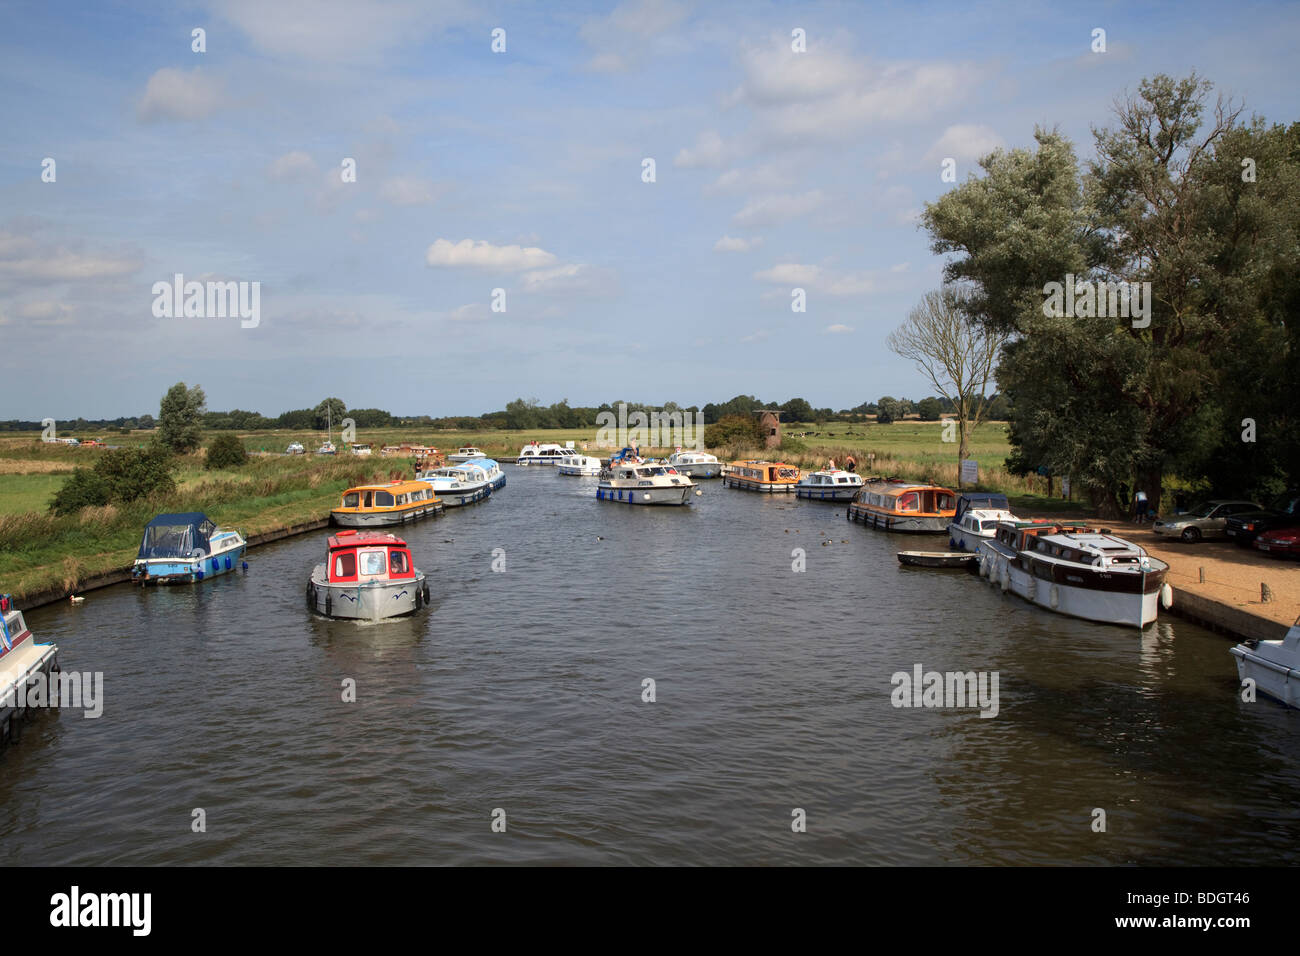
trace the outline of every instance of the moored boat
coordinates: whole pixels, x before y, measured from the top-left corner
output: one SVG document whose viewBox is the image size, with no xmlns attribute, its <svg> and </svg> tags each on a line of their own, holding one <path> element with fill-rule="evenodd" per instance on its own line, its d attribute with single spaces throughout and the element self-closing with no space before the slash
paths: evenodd
<svg viewBox="0 0 1300 956">
<path fill-rule="evenodd" d="M 204 513 L 169 513 L 156 516 L 145 528 L 140 548 L 132 569 L 132 581 L 142 585 L 188 583 L 227 573 L 244 565 L 247 543 L 239 531 L 218 528 Z"/>
<path fill-rule="evenodd" d="M 321 455 L 336 455 L 336 447 L 332 441 L 325 441 L 317 450 L 316 454 Z"/>
<path fill-rule="evenodd" d="M 854 502 L 849 505 L 847 516 L 849 520 L 862 522 L 871 527 L 890 531 L 914 533 L 944 533 L 955 512 L 955 494 L 950 489 L 922 482 L 911 482 L 893 478 L 889 479 L 873 478 L 865 481 Z"/>
<path fill-rule="evenodd" d="M 507 477 L 496 460 L 484 457 L 463 462 L 462 467 L 480 472 L 488 481 L 493 491 L 498 490 L 506 485 Z"/>
<path fill-rule="evenodd" d="M 409 548 L 404 540 L 389 533 L 347 530 L 329 537 L 327 562 L 317 565 L 311 574 L 307 590 L 308 609 L 331 617 L 374 621 L 412 613 L 426 606 L 430 598 L 426 575 L 415 567 Z"/>
<path fill-rule="evenodd" d="M 725 471 L 722 478 L 724 486 L 765 493 L 793 493 L 800 478 L 800 470 L 796 467 L 785 463 L 762 460 L 744 460 L 731 463 Z"/>
<path fill-rule="evenodd" d="M 959 495 L 954 516 L 948 525 L 949 545 L 956 550 L 975 553 L 981 541 L 991 538 L 996 534 L 997 524 L 1001 521 L 1020 521 L 1009 509 L 1009 503 L 1005 495 L 998 493 L 967 493 Z"/>
<path fill-rule="evenodd" d="M 596 476 L 600 474 L 603 468 L 600 458 L 579 454 L 570 454 L 561 459 L 556 467 L 559 474 L 571 476 Z"/>
<path fill-rule="evenodd" d="M 427 483 L 446 507 L 457 507 L 483 500 L 490 496 L 493 489 L 490 481 L 483 471 L 461 465 L 451 465 L 416 473 L 416 480 Z"/>
<path fill-rule="evenodd" d="M 698 478 L 711 479 L 721 477 L 723 465 L 714 455 L 699 451 L 683 451 L 679 448 L 668 459 L 668 463 L 675 467 L 679 473 L 684 474 L 693 479 Z"/>
<path fill-rule="evenodd" d="M 488 455 L 476 447 L 470 446 L 466 446 L 458 449 L 456 453 L 447 456 L 449 462 L 464 462 L 476 459 L 486 459 Z"/>
<path fill-rule="evenodd" d="M 51 675 L 59 670 L 57 645 L 50 643 L 38 643 L 26 623 L 22 612 L 16 609 L 9 594 L 0 597 L 0 744 L 12 736 L 15 721 L 26 715 L 28 697 L 26 690 L 38 681 L 48 688 Z M 42 699 L 49 700 L 46 694 Z"/>
<path fill-rule="evenodd" d="M 979 543 L 979 573 L 995 584 L 1049 610 L 1096 622 L 1142 627 L 1156 620 L 1160 606 L 1167 608 L 1172 604 L 1172 590 L 1166 581 L 1169 565 L 1150 556 L 1139 546 L 1103 530 L 1097 530 L 1082 524 L 1002 521 L 994 537 Z"/>
<path fill-rule="evenodd" d="M 614 465 L 600 480 L 596 495 L 599 500 L 616 501 L 639 505 L 688 505 L 694 485 L 689 477 L 679 474 L 671 467 L 664 464 L 642 462 Z"/>
<path fill-rule="evenodd" d="M 541 464 L 554 465 L 562 458 L 573 453 L 571 449 L 566 448 L 554 443 L 545 443 L 541 444 L 531 443 L 521 449 L 516 462 L 519 465 Z"/>
<path fill-rule="evenodd" d="M 378 527 L 396 525 L 425 516 L 439 514 L 444 506 L 427 481 L 408 481 L 363 485 L 347 489 L 342 495 L 340 506 L 331 511 L 331 517 L 335 524 L 345 527 Z"/>
<path fill-rule="evenodd" d="M 1243 642 L 1231 648 L 1230 652 L 1235 659 L 1240 681 L 1252 680 L 1259 691 L 1293 708 L 1300 708 L 1300 619 L 1296 620 L 1281 640 L 1264 640 Z"/>
<path fill-rule="evenodd" d="M 838 469 L 811 472 L 803 475 L 795 487 L 796 497 L 807 499 L 838 502 L 854 500 L 863 485 L 862 477 L 854 473 Z"/>
<path fill-rule="evenodd" d="M 975 561 L 976 556 L 972 553 L 960 552 L 937 552 L 901 551 L 896 554 L 899 562 L 905 565 L 932 568 L 956 568 L 967 567 Z"/>
</svg>

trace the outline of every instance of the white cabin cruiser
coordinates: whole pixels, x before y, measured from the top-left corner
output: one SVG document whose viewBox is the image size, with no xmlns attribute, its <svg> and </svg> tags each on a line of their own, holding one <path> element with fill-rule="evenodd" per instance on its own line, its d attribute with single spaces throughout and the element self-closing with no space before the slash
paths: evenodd
<svg viewBox="0 0 1300 956">
<path fill-rule="evenodd" d="M 26 624 L 22 612 L 14 608 L 10 595 L 2 595 L 0 599 L 0 743 L 12 736 L 14 721 L 24 716 L 28 708 L 28 690 L 37 684 L 47 689 L 52 673 L 59 671 L 58 648 L 54 643 L 38 643 Z M 47 702 L 51 700 L 49 693 L 42 693 L 38 699 Z"/>
<path fill-rule="evenodd" d="M 563 475 L 578 476 L 596 476 L 601 473 L 603 466 L 600 458 L 579 454 L 569 454 L 560 460 L 557 467 L 558 473 Z"/>
<path fill-rule="evenodd" d="M 1229 649 L 1235 659 L 1240 680 L 1252 679 L 1259 691 L 1291 707 L 1300 708 L 1300 619 L 1296 620 L 1281 640 L 1264 640 L 1243 642 Z"/>
<path fill-rule="evenodd" d="M 505 486 L 507 479 L 498 462 L 493 459 L 484 457 L 470 460 L 462 463 L 462 467 L 480 472 L 489 482 L 493 491 L 498 490 Z"/>
<path fill-rule="evenodd" d="M 698 451 L 683 451 L 678 449 L 668 459 L 668 463 L 674 467 L 679 473 L 684 474 L 692 478 L 704 478 L 708 479 L 721 477 L 723 464 L 714 455 Z"/>
<path fill-rule="evenodd" d="M 796 497 L 837 502 L 853 501 L 863 486 L 863 480 L 859 474 L 838 469 L 811 472 L 803 474 L 795 486 Z"/>
<path fill-rule="evenodd" d="M 950 547 L 956 551 L 977 552 L 980 542 L 996 536 L 997 524 L 1001 521 L 1017 522 L 1021 520 L 1011 512 L 1009 502 L 1004 494 L 992 492 L 969 492 L 959 495 L 954 516 L 947 526 Z"/>
<path fill-rule="evenodd" d="M 1148 555 L 1143 548 L 1107 532 L 1080 525 L 1045 522 L 1004 521 L 999 523 L 995 537 L 980 541 L 978 553 L 981 576 L 1039 606 L 1068 615 L 1097 622 L 1142 627 L 1156 620 L 1160 606 L 1167 608 L 1172 604 L 1172 590 L 1166 581 L 1169 565 Z"/>
<path fill-rule="evenodd" d="M 464 462 L 476 459 L 485 459 L 489 456 L 478 448 L 469 446 L 459 448 L 457 452 L 448 456 L 449 462 Z"/>
<path fill-rule="evenodd" d="M 678 473 L 674 468 L 665 464 L 631 463 L 616 465 L 601 477 L 597 491 L 598 500 L 616 501 L 640 505 L 684 505 L 689 503 L 694 484 L 689 477 Z"/>
<path fill-rule="evenodd" d="M 541 444 L 531 443 L 521 449 L 516 462 L 519 465 L 541 464 L 552 465 L 557 464 L 562 458 L 573 454 L 573 450 L 554 443 L 545 443 Z"/>
<path fill-rule="evenodd" d="M 431 486 L 435 495 L 448 507 L 462 506 L 482 500 L 490 496 L 493 489 L 490 481 L 482 471 L 462 464 L 442 467 L 416 473 L 416 480 L 424 482 Z"/>
</svg>

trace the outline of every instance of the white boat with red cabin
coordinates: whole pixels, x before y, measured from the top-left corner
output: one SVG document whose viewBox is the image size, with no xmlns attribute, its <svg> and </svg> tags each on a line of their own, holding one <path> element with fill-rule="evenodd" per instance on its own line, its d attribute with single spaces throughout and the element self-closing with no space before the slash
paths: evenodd
<svg viewBox="0 0 1300 956">
<path fill-rule="evenodd" d="M 346 530 L 329 537 L 327 561 L 313 569 L 307 589 L 307 603 L 310 610 L 330 617 L 374 621 L 413 613 L 427 606 L 430 596 L 426 575 L 415 567 L 407 543 L 396 535 L 367 531 Z"/>
<path fill-rule="evenodd" d="M 27 708 L 27 689 L 37 682 L 43 682 L 47 688 L 51 675 L 59 670 L 57 657 L 59 648 L 52 643 L 39 643 L 27 626 L 22 613 L 15 608 L 9 594 L 0 597 L 0 743 L 11 738 L 15 722 L 25 716 Z"/>
</svg>

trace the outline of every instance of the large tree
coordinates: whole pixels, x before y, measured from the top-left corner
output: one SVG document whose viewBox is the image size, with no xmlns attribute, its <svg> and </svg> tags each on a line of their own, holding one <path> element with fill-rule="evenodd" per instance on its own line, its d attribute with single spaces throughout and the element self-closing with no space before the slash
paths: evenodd
<svg viewBox="0 0 1300 956">
<path fill-rule="evenodd" d="M 202 388 L 197 385 L 189 388 L 181 381 L 170 388 L 161 400 L 157 440 L 175 453 L 185 453 L 195 450 L 200 446 L 202 437 L 202 419 L 207 403 Z"/>
<path fill-rule="evenodd" d="M 959 288 L 948 286 L 927 292 L 901 326 L 889 334 L 886 344 L 897 354 L 914 362 L 935 388 L 955 405 L 959 436 L 958 461 L 967 459 L 969 434 L 982 423 L 987 405 L 986 391 L 992 379 L 994 365 L 1005 335 L 973 321 L 965 310 L 966 296 Z"/>
</svg>

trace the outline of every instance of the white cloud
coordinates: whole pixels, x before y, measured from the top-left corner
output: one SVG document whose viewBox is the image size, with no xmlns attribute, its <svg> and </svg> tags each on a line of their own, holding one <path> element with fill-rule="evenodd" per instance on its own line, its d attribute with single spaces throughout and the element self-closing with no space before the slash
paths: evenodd
<svg viewBox="0 0 1300 956">
<path fill-rule="evenodd" d="M 382 199 L 399 206 L 421 205 L 434 203 L 441 191 L 428 181 L 417 177 L 391 177 L 381 185 L 379 194 Z"/>
<path fill-rule="evenodd" d="M 906 272 L 910 266 L 910 262 L 903 262 L 890 267 L 890 271 L 893 273 L 899 273 Z"/>
<path fill-rule="evenodd" d="M 748 252 L 762 245 L 763 237 L 756 237 L 752 239 L 739 238 L 724 236 L 715 243 L 713 249 L 717 252 Z"/>
<path fill-rule="evenodd" d="M 760 197 L 751 200 L 732 217 L 733 224 L 743 228 L 750 228 L 777 225 L 808 213 L 823 204 L 825 197 L 819 189 L 802 194 L 779 194 Z"/>
<path fill-rule="evenodd" d="M 719 133 L 713 129 L 699 133 L 695 146 L 681 149 L 674 160 L 674 166 L 682 168 L 719 167 L 726 163 L 728 156 L 728 149 Z"/>
<path fill-rule="evenodd" d="M 533 271 L 523 275 L 523 292 L 571 296 L 594 297 L 608 294 L 617 283 L 613 271 L 584 264 L 567 264 Z"/>
<path fill-rule="evenodd" d="M 485 240 L 466 239 L 456 242 L 445 239 L 437 239 L 426 251 L 426 263 L 432 267 L 470 267 L 512 272 L 541 268 L 555 263 L 556 256 L 537 247 L 522 247 L 518 245 L 495 246 Z"/>
<path fill-rule="evenodd" d="M 104 253 L 88 253 L 64 247 L 41 247 L 27 238 L 10 234 L 0 234 L 0 273 L 26 280 L 73 281 L 120 277 L 136 272 L 142 263 L 132 255 Z"/>
<path fill-rule="evenodd" d="M 754 273 L 754 278 L 760 281 L 786 285 L 814 285 L 822 273 L 821 268 L 817 266 L 792 263 L 785 263 L 776 265 L 766 270 L 759 271 Z"/>
<path fill-rule="evenodd" d="M 200 67 L 187 72 L 174 68 L 161 68 L 152 75 L 137 106 L 137 118 L 144 123 L 164 120 L 194 121 L 208 117 L 224 105 L 224 99 L 219 82 L 204 73 Z"/>
<path fill-rule="evenodd" d="M 824 331 L 829 334 L 842 334 L 851 333 L 854 331 L 853 327 L 841 324 L 831 324 Z"/>
<path fill-rule="evenodd" d="M 975 124 L 956 124 L 948 127 L 925 155 L 925 160 L 929 162 L 950 157 L 960 161 L 974 162 L 996 149 L 1004 147 L 1005 141 L 991 127 Z"/>
<path fill-rule="evenodd" d="M 663 38 L 687 17 L 687 8 L 674 0 L 628 0 L 613 9 L 608 15 L 587 20 L 579 30 L 579 35 L 597 52 L 587 64 L 587 69 L 598 72 L 624 72 L 640 64 L 647 54 L 647 47 L 651 42 Z"/>
<path fill-rule="evenodd" d="M 273 4 L 260 0 L 217 0 L 214 6 L 217 13 L 242 31 L 256 48 L 275 57 L 332 63 L 375 62 L 392 49 L 417 44 L 437 29 L 469 18 L 468 6 L 458 0 L 375 0 L 359 4 L 349 0 L 278 0 Z"/>
<path fill-rule="evenodd" d="M 302 151 L 292 151 L 277 158 L 268 169 L 268 177 L 273 180 L 280 181 L 303 181 L 316 175 L 317 165 L 310 155 Z"/>
</svg>

